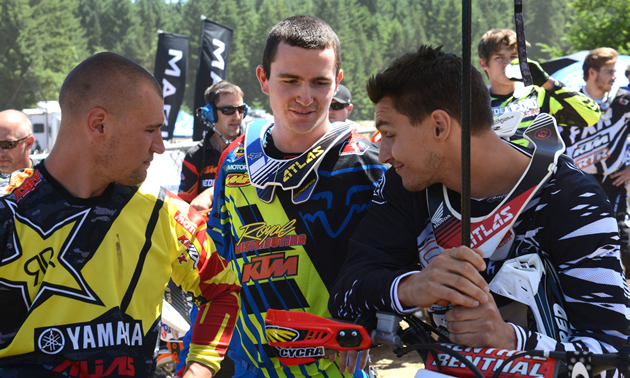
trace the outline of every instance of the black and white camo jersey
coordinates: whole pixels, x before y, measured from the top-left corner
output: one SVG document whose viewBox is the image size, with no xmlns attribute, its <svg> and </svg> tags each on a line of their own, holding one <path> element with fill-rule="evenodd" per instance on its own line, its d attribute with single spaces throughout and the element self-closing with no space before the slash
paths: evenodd
<svg viewBox="0 0 630 378">
<path fill-rule="evenodd" d="M 515 239 L 509 258 L 535 253 L 551 262 L 558 275 L 568 321 L 569 337 L 562 342 L 536 331 L 536 323 L 530 316 L 524 325 L 516 325 L 519 350 L 588 350 L 598 353 L 614 352 L 625 344 L 628 333 L 628 290 L 620 262 L 617 224 L 610 204 L 601 188 L 595 180 L 575 167 L 564 155 L 559 161 L 556 172 L 526 206 L 514 225 Z M 349 253 L 340 274 L 331 291 L 329 310 L 333 316 L 344 318 L 356 318 L 359 314 L 380 311 L 396 312 L 398 298 L 393 291 L 395 279 L 405 273 L 422 270 L 443 250 L 436 241 L 427 203 L 427 191 L 409 192 L 403 188 L 401 177 L 391 168 L 381 179 L 375 191 L 371 207 L 350 240 Z M 471 211 L 473 218 L 488 214 L 503 201 L 504 196 L 471 201 Z M 483 274 L 488 282 L 495 276 L 498 262 L 487 262 L 488 269 Z M 455 210 L 459 211 L 459 194 L 449 191 L 449 199 Z"/>
<path fill-rule="evenodd" d="M 600 120 L 595 125 L 587 127 L 578 127 L 574 126 L 561 128 L 561 135 L 567 147 L 566 154 L 573 158 L 577 167 L 591 174 L 598 174 L 606 176 L 617 171 L 626 164 L 628 142 L 627 138 L 630 131 L 630 92 L 620 88 L 616 93 L 612 92 L 608 93 L 612 98 L 605 98 L 601 101 L 597 101 L 602 109 Z"/>
</svg>

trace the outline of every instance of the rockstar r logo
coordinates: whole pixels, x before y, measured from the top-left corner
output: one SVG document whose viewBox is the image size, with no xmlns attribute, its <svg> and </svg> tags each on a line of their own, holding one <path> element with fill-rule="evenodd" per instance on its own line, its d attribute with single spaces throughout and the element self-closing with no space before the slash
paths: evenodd
<svg viewBox="0 0 630 378">
<path fill-rule="evenodd" d="M 82 266 L 72 254 L 76 253 L 72 247 L 74 241 L 89 213 L 90 209 L 83 210 L 64 219 L 46 229 L 35 224 L 27 218 L 17 213 L 14 204 L 7 202 L 15 215 L 15 230 L 13 236 L 14 254 L 0 261 L 0 285 L 20 289 L 26 308 L 32 310 L 44 302 L 53 295 L 57 295 L 95 304 L 102 305 L 101 301 L 88 285 L 81 273 Z M 25 280 L 24 272 L 32 278 Z"/>
</svg>

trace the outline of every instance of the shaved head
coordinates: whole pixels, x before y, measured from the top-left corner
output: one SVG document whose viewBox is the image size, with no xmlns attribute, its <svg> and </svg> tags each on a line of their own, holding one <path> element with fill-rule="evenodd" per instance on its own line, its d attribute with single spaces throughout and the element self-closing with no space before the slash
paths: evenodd
<svg viewBox="0 0 630 378">
<path fill-rule="evenodd" d="M 123 113 L 130 107 L 142 105 L 129 101 L 129 97 L 137 93 L 138 89 L 146 84 L 150 84 L 158 95 L 163 96 L 160 86 L 153 76 L 143 68 L 125 57 L 109 52 L 105 52 L 91 56 L 75 67 L 65 79 L 59 94 L 59 102 L 62 113 L 62 128 L 65 119 L 71 122 L 87 113 L 91 109 L 95 107 L 101 107 L 113 114 Z"/>
<path fill-rule="evenodd" d="M 23 112 L 16 110 L 11 109 L 0 112 L 0 127 L 10 127 L 17 131 L 18 139 L 28 135 L 32 134 L 32 125 L 30 119 Z"/>
<path fill-rule="evenodd" d="M 34 138 L 32 135 L 32 125 L 30 120 L 23 112 L 15 110 L 5 110 L 0 113 L 0 141 L 15 142 L 20 141 L 9 149 L 10 145 L 5 148 L 0 147 L 0 173 L 5 174 L 9 174 L 17 170 L 32 167 L 32 162 L 29 157 L 30 149 L 34 142 Z"/>
</svg>

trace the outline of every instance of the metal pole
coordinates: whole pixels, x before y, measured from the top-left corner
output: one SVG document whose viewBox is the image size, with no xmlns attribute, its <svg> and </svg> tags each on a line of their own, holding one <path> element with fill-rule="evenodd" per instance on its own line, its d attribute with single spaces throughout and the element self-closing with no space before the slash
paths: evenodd
<svg viewBox="0 0 630 378">
<path fill-rule="evenodd" d="M 462 245 L 470 248 L 470 196 L 470 148 L 471 104 L 470 98 L 471 88 L 471 0 L 462 0 L 462 57 L 463 61 L 462 68 L 461 105 L 461 148 L 462 180 L 461 203 Z"/>
</svg>

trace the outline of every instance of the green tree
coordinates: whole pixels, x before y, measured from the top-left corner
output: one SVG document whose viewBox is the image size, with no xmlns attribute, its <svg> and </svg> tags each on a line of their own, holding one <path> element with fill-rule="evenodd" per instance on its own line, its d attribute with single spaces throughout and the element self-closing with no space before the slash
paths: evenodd
<svg viewBox="0 0 630 378">
<path fill-rule="evenodd" d="M 626 0 L 570 0 L 570 6 L 575 11 L 575 15 L 571 21 L 566 40 L 576 50 L 589 50 L 600 47 L 610 47 L 614 48 L 621 54 L 630 54 L 630 3 Z"/>
<path fill-rule="evenodd" d="M 44 0 L 27 2 L 18 0 L 9 0 L 2 3 L 3 27 L 16 28 L 8 34 L 12 37 L 4 47 L 0 64 L 0 80 L 3 84 L 3 107 L 21 108 L 33 106 L 40 100 L 55 100 L 58 96 L 58 92 L 65 77 L 72 68 L 85 57 L 85 41 L 81 32 L 79 19 L 73 14 L 77 3 L 72 0 Z"/>
</svg>

